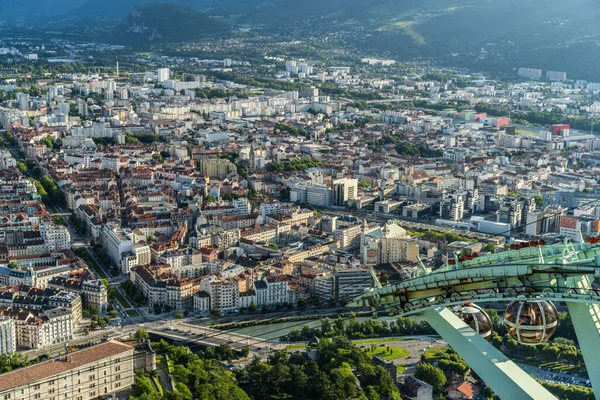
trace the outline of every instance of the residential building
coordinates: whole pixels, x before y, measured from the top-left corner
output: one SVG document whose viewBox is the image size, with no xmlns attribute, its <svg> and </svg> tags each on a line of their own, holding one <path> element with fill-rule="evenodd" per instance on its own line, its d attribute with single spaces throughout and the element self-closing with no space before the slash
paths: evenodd
<svg viewBox="0 0 600 400">
<path fill-rule="evenodd" d="M 201 290 L 194 295 L 193 300 L 193 308 L 194 312 L 202 313 L 203 314 L 207 314 L 211 311 L 210 300 L 210 295 L 206 292 Z"/>
<path fill-rule="evenodd" d="M 167 265 L 154 265 L 152 266 L 140 266 L 133 269 L 131 275 L 133 281 L 137 285 L 148 300 L 149 305 L 167 306 L 177 310 L 193 309 L 193 297 L 200 289 L 200 284 L 197 279 L 181 278 L 174 274 L 171 268 Z"/>
<path fill-rule="evenodd" d="M 397 222 L 389 221 L 385 226 L 370 230 L 363 230 L 362 253 L 363 262 L 367 265 L 376 265 L 399 262 L 416 262 L 419 252 L 419 246 L 414 239 L 408 237 L 405 230 L 399 226 Z"/>
<path fill-rule="evenodd" d="M 335 279 L 334 294 L 336 300 L 341 301 L 348 301 L 361 294 L 366 290 L 373 287 L 374 281 L 373 271 L 371 269 L 357 268 L 345 268 L 343 269 L 336 269 L 333 275 Z"/>
<path fill-rule="evenodd" d="M 112 225 L 110 226 L 106 226 L 104 232 L 104 246 L 111 259 L 117 266 L 122 267 L 122 258 L 123 254 L 132 252 L 133 249 L 131 240 L 123 230 L 116 226 Z M 126 273 L 129 271 L 123 271 Z"/>
<path fill-rule="evenodd" d="M 254 284 L 256 295 L 256 301 L 258 306 L 267 305 L 272 306 L 279 304 L 293 303 L 295 301 L 290 301 L 288 290 L 288 284 L 287 279 L 284 275 L 277 276 L 269 275 L 261 280 L 255 281 Z"/>
<path fill-rule="evenodd" d="M 15 343 L 16 347 L 27 349 L 38 349 L 53 345 L 67 342 L 73 339 L 73 325 L 71 313 L 64 308 L 56 308 L 44 311 L 39 309 L 29 307 L 7 306 L 0 306 L 0 317 L 14 321 L 15 333 Z"/>
<path fill-rule="evenodd" d="M 55 250 L 67 249 L 70 248 L 70 239 L 71 241 L 69 230 L 64 226 L 57 225 L 52 223 L 48 223 L 40 225 L 40 231 L 46 245 L 49 251 L 51 252 Z"/>
<path fill-rule="evenodd" d="M 342 207 L 346 206 L 349 200 L 352 200 L 358 197 L 358 179 L 340 179 L 333 182 L 333 205 Z"/>
<path fill-rule="evenodd" d="M 0 375 L 0 398 L 5 399 L 86 400 L 127 390 L 133 386 L 135 379 L 135 371 L 139 369 L 150 371 L 154 364 L 154 353 L 144 352 L 136 352 L 133 347 L 116 341 L 110 341 L 79 350 L 59 358 L 38 363 Z"/>
<path fill-rule="evenodd" d="M 224 278 L 213 276 L 201 280 L 200 290 L 207 293 L 210 299 L 210 310 L 218 310 L 222 312 L 231 312 L 238 311 L 239 307 L 239 286 L 237 281 L 233 278 Z"/>
<path fill-rule="evenodd" d="M 237 173 L 237 169 L 235 165 L 230 161 L 226 159 L 212 158 L 207 159 L 203 159 L 198 161 L 200 172 L 205 177 L 222 179 L 226 178 L 230 174 Z"/>
<path fill-rule="evenodd" d="M 14 353 L 16 350 L 16 325 L 14 320 L 6 317 L 0 317 L 0 354 Z"/>
</svg>

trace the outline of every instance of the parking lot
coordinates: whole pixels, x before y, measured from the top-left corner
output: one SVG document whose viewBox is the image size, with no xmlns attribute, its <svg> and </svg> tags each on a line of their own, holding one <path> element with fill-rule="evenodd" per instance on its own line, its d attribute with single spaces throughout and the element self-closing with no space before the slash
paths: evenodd
<svg viewBox="0 0 600 400">
<path fill-rule="evenodd" d="M 549 368 L 544 368 L 518 363 L 519 366 L 536 378 L 544 382 L 548 382 L 567 386 L 575 385 L 587 387 L 592 387 L 588 379 L 582 376 L 573 373 L 556 371 Z"/>
</svg>

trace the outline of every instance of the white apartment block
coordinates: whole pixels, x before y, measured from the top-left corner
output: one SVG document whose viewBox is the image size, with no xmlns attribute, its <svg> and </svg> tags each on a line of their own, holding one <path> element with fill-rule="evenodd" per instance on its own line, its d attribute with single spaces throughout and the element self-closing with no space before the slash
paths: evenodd
<svg viewBox="0 0 600 400">
<path fill-rule="evenodd" d="M 200 313 L 207 314 L 211 311 L 210 302 L 210 295 L 204 291 L 200 291 L 194 295 L 193 302 L 193 311 Z"/>
<path fill-rule="evenodd" d="M 111 259 L 117 266 L 122 267 L 122 255 L 133 251 L 132 243 L 128 236 L 119 228 L 115 226 L 107 226 L 104 232 L 105 235 L 104 246 Z"/>
<path fill-rule="evenodd" d="M 14 346 L 27 349 L 38 349 L 70 341 L 73 337 L 73 321 L 71 312 L 63 308 L 57 308 L 52 310 L 44 311 L 21 307 L 1 307 L 0 312 L 5 320 L 11 320 L 14 325 Z M 3 332 L 4 327 L 0 327 L 0 332 Z"/>
<path fill-rule="evenodd" d="M 170 79 L 170 72 L 169 68 L 159 68 L 157 71 L 157 81 L 160 83 L 164 82 Z"/>
<path fill-rule="evenodd" d="M 15 321 L 11 319 L 7 318 L 0 317 L 0 354 L 14 353 L 16 350 L 16 330 Z"/>
<path fill-rule="evenodd" d="M 56 225 L 52 223 L 47 223 L 40 226 L 41 234 L 48 249 L 51 252 L 55 250 L 59 250 L 66 249 L 70 248 L 70 239 L 71 241 L 69 230 L 65 227 Z"/>
<path fill-rule="evenodd" d="M 267 276 L 262 280 L 254 282 L 256 294 L 256 299 L 257 305 L 261 306 L 265 304 L 271 306 L 278 304 L 284 304 L 289 302 L 288 283 L 285 276 Z"/>
<path fill-rule="evenodd" d="M 353 225 L 344 227 L 340 227 L 336 229 L 334 235 L 340 249 L 346 251 L 350 251 L 355 250 L 360 248 L 363 224 L 357 224 Z"/>
<path fill-rule="evenodd" d="M 16 161 L 8 150 L 1 150 L 0 153 L 0 170 L 5 170 L 14 167 L 16 167 Z"/>
</svg>

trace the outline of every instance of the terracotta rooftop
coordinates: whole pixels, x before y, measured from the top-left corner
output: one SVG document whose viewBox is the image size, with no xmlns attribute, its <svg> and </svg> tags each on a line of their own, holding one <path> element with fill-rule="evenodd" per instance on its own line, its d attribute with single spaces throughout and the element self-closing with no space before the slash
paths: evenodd
<svg viewBox="0 0 600 400">
<path fill-rule="evenodd" d="M 110 341 L 69 354 L 69 361 L 62 361 L 62 359 L 56 359 L 36 364 L 22 368 L 0 375 L 0 392 L 36 382 L 100 360 L 106 358 L 114 356 L 134 349 L 130 346 L 116 341 Z"/>
</svg>

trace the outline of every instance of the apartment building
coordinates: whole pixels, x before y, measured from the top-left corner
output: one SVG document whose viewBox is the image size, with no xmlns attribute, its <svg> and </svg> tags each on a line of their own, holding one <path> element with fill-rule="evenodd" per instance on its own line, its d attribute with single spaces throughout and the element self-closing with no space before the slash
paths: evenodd
<svg viewBox="0 0 600 400">
<path fill-rule="evenodd" d="M 235 165 L 228 160 L 224 159 L 215 158 L 213 159 L 203 159 L 198 161 L 199 168 L 202 175 L 208 177 L 213 178 L 224 179 L 228 175 L 232 173 L 237 173 L 237 169 Z"/>
<path fill-rule="evenodd" d="M 46 311 L 28 307 L 22 307 L 0 306 L 0 316 L 5 320 L 9 319 L 14 322 L 15 334 L 15 342 L 16 347 L 27 349 L 39 349 L 48 346 L 67 342 L 73 339 L 73 325 L 70 311 L 63 308 L 58 308 Z"/>
<path fill-rule="evenodd" d="M 81 296 L 77 293 L 48 287 L 43 289 L 26 285 L 18 285 L 11 287 L 5 287 L 0 290 L 0 305 L 19 307 L 25 307 L 46 310 L 54 308 L 63 308 L 69 312 L 73 323 L 77 324 L 82 317 L 82 303 Z"/>
<path fill-rule="evenodd" d="M 134 268 L 132 271 L 131 277 L 134 282 L 143 293 L 151 306 L 156 304 L 170 307 L 177 310 L 193 309 L 193 297 L 200 289 L 200 285 L 197 279 L 179 278 L 168 265 L 155 265 L 153 266 L 142 266 Z"/>
<path fill-rule="evenodd" d="M 0 317 L 0 354 L 14 353 L 16 350 L 16 328 L 15 321 L 12 319 L 4 317 Z"/>
<path fill-rule="evenodd" d="M 362 241 L 362 254 L 363 262 L 367 265 L 376 265 L 407 261 L 412 262 L 416 262 L 419 252 L 419 247 L 415 240 L 407 236 L 406 231 L 395 222 L 389 221 L 386 225 L 364 233 Z"/>
<path fill-rule="evenodd" d="M 239 303 L 239 285 L 236 279 L 232 278 L 224 278 L 212 276 L 201 280 L 200 290 L 208 294 L 210 299 L 210 308 L 224 312 L 232 312 L 236 311 L 240 308 Z"/>
<path fill-rule="evenodd" d="M 40 225 L 40 231 L 43 239 L 48 250 L 51 252 L 55 250 L 67 249 L 70 248 L 70 240 L 71 240 L 69 231 L 66 227 L 48 223 Z"/>
<path fill-rule="evenodd" d="M 334 273 L 335 282 L 333 295 L 338 301 L 343 300 L 347 301 L 352 299 L 352 298 L 361 294 L 367 289 L 371 288 L 374 282 L 372 270 L 368 269 L 354 268 L 346 268 L 342 269 L 337 269 Z"/>
<path fill-rule="evenodd" d="M 342 207 L 347 205 L 348 201 L 352 200 L 358 197 L 358 179 L 340 179 L 333 182 L 333 205 Z"/>
<path fill-rule="evenodd" d="M 334 236 L 338 245 L 338 248 L 344 251 L 352 251 L 356 250 L 360 248 L 362 231 L 363 231 L 363 225 L 359 223 L 344 226 L 340 226 L 335 228 Z"/>
<path fill-rule="evenodd" d="M 87 305 L 97 307 L 100 312 L 105 312 L 108 305 L 108 299 L 107 290 L 102 281 L 98 279 L 85 281 L 76 277 L 54 276 L 48 283 L 48 287 L 53 288 L 58 288 L 80 294 Z"/>
<path fill-rule="evenodd" d="M 122 267 L 122 255 L 125 253 L 129 253 L 133 251 L 132 243 L 130 239 L 123 230 L 115 226 L 106 226 L 104 233 L 104 247 L 111 259 L 117 266 Z"/>
<path fill-rule="evenodd" d="M 256 301 L 259 306 L 266 305 L 272 306 L 279 304 L 293 303 L 296 299 L 290 299 L 290 294 L 288 290 L 288 282 L 286 277 L 282 275 L 276 276 L 269 275 L 261 280 L 253 282 L 254 284 L 256 295 Z"/>
</svg>

